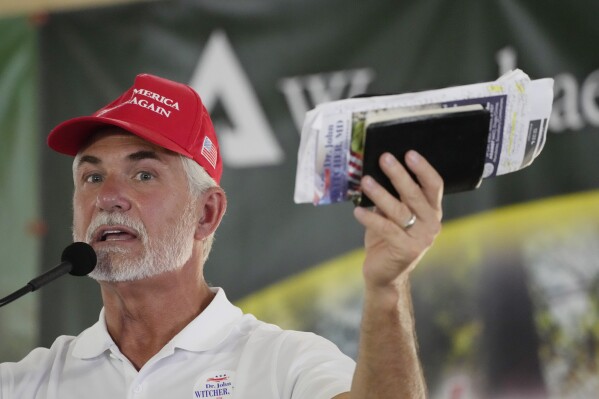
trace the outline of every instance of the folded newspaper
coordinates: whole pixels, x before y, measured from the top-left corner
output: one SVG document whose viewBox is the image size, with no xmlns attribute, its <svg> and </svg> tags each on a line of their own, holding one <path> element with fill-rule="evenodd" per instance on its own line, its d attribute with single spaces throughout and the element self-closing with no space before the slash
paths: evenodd
<svg viewBox="0 0 599 399">
<path fill-rule="evenodd" d="M 531 164 L 541 151 L 545 143 L 553 99 L 553 78 L 532 80 L 518 68 L 502 76 L 496 81 L 405 94 L 354 98 L 320 104 L 306 114 L 301 134 L 296 177 L 294 199 L 296 203 L 310 203 L 321 205 L 353 200 L 360 194 L 359 183 L 362 173 L 365 127 L 381 113 L 404 114 L 427 114 L 430 110 L 477 105 L 489 111 L 490 121 L 482 179 L 517 171 Z"/>
</svg>

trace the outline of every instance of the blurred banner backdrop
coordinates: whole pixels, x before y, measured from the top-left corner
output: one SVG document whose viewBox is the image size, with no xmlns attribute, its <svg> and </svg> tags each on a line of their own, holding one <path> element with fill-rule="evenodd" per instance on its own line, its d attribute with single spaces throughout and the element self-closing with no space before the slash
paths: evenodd
<svg viewBox="0 0 599 399">
<path fill-rule="evenodd" d="M 0 280 L 0 298 L 21 287 L 39 271 L 40 238 L 44 231 L 43 223 L 39 222 L 40 184 L 40 132 L 38 121 L 37 37 L 35 28 L 25 19 L 0 20 L 0 261 L 2 276 Z M 26 349 L 38 344 L 39 320 L 39 298 L 29 297 L 0 310 L 0 361 L 21 357 Z"/>
<path fill-rule="evenodd" d="M 71 240 L 71 159 L 43 148 L 46 133 L 63 119 L 91 113 L 130 87 L 137 73 L 146 72 L 189 83 L 197 89 L 214 118 L 225 164 L 222 184 L 229 196 L 229 207 L 206 268 L 208 281 L 227 290 L 229 296 L 250 313 L 284 327 L 314 331 L 331 339 L 349 354 L 355 357 L 361 300 L 362 228 L 353 220 L 350 203 L 319 207 L 292 203 L 300 126 L 305 112 L 318 103 L 364 93 L 402 93 L 492 80 L 511 68 L 520 67 L 533 78 L 555 78 L 554 110 L 545 149 L 532 165 L 519 172 L 486 180 L 478 190 L 445 197 L 445 227 L 438 241 L 414 274 L 413 289 L 420 349 L 432 398 L 527 397 L 595 397 L 599 387 L 599 246 L 599 160 L 599 56 L 593 45 L 599 34 L 599 4 L 594 1 L 506 1 L 378 0 L 363 2 L 342 0 L 260 1 L 187 0 L 150 2 L 37 16 L 35 27 L 23 20 L 2 20 L 0 42 L 0 176 L 2 272 L 1 288 L 8 292 L 42 269 L 57 263 L 62 250 Z M 37 344 L 49 345 L 58 334 L 77 334 L 97 319 L 101 304 L 96 283 L 87 279 L 65 278 L 0 313 L 2 361 L 16 359 Z M 38 222 L 38 202 L 43 223 Z"/>
</svg>

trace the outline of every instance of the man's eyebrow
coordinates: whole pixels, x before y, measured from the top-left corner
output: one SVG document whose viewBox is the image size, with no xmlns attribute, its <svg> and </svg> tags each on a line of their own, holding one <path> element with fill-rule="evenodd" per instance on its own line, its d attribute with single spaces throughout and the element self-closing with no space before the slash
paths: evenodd
<svg viewBox="0 0 599 399">
<path fill-rule="evenodd" d="M 137 161 L 145 159 L 152 159 L 161 160 L 161 159 L 157 153 L 158 152 L 147 150 L 142 150 L 128 155 L 127 158 L 131 161 Z"/>
<path fill-rule="evenodd" d="M 93 165 L 97 165 L 101 164 L 101 160 L 98 158 L 94 156 L 88 155 L 84 155 L 79 158 L 78 162 L 77 167 L 81 167 L 83 163 L 89 163 Z"/>
</svg>

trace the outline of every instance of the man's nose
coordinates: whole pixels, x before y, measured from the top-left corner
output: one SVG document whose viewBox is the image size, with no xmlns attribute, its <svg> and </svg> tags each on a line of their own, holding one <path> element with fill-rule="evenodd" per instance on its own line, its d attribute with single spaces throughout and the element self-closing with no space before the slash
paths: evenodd
<svg viewBox="0 0 599 399">
<path fill-rule="evenodd" d="M 118 179 L 114 178 L 106 178 L 102 183 L 100 190 L 98 191 L 97 202 L 97 207 L 102 210 L 112 212 L 123 212 L 127 211 L 132 207 L 127 193 L 126 185 Z"/>
</svg>

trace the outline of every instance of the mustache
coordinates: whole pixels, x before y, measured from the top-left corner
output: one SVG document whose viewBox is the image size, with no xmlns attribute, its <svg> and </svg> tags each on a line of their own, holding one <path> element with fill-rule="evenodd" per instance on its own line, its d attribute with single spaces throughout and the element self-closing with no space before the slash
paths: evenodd
<svg viewBox="0 0 599 399">
<path fill-rule="evenodd" d="M 92 242 L 94 234 L 98 228 L 104 225 L 120 225 L 128 228 L 135 232 L 138 238 L 145 244 L 148 240 L 148 236 L 147 231 L 144 225 L 140 220 L 123 213 L 100 213 L 92 220 L 87 230 L 85 239 L 87 243 Z"/>
</svg>

